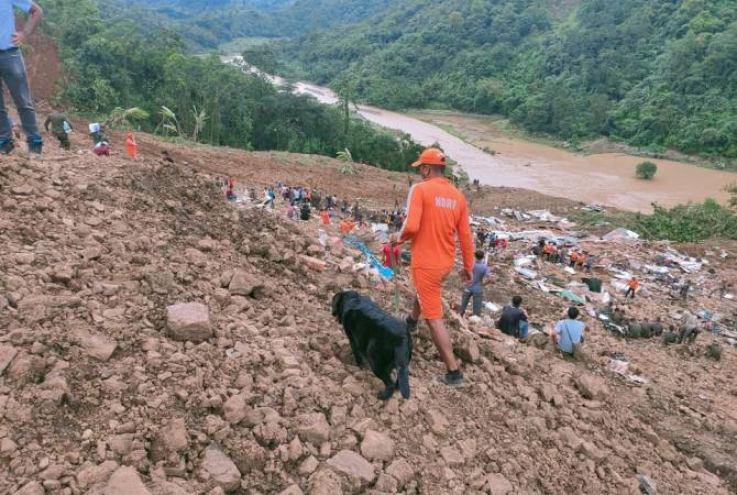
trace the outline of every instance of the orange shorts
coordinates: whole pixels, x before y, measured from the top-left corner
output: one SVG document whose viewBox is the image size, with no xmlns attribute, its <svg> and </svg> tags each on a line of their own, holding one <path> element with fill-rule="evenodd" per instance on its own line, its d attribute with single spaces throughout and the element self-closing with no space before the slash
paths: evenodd
<svg viewBox="0 0 737 495">
<path fill-rule="evenodd" d="M 443 310 L 441 298 L 441 287 L 444 280 L 450 274 L 451 269 L 447 269 L 441 270 L 429 268 L 412 268 L 412 277 L 421 309 L 421 316 L 427 320 L 435 320 L 443 317 Z"/>
</svg>

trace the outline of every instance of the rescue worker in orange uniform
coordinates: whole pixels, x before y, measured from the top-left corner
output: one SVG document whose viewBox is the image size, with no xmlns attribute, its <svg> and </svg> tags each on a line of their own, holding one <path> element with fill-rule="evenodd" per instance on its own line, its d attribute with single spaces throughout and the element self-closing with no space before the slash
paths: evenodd
<svg viewBox="0 0 737 495">
<path fill-rule="evenodd" d="M 407 205 L 407 216 L 400 234 L 400 242 L 411 241 L 411 275 L 416 291 L 416 297 L 413 309 L 407 319 L 409 331 L 415 331 L 420 315 L 427 321 L 433 341 L 447 368 L 447 373 L 439 379 L 448 386 L 460 386 L 463 382 L 463 375 L 454 356 L 450 336 L 444 324 L 441 291 L 442 284 L 453 268 L 456 250 L 456 235 L 460 243 L 463 261 L 463 266 L 460 271 L 462 283 L 466 286 L 471 280 L 471 272 L 474 262 L 474 244 L 470 225 L 469 212 L 465 197 L 457 190 L 445 176 L 446 157 L 440 149 L 430 148 L 422 153 L 418 161 L 412 164 L 422 176 L 422 181 L 410 189 Z"/>
</svg>

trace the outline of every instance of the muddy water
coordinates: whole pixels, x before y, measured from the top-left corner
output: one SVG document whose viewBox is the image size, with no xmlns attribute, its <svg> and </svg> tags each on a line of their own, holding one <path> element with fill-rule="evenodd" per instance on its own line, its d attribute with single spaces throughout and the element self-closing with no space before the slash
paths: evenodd
<svg viewBox="0 0 737 495">
<path fill-rule="evenodd" d="M 609 153 L 584 156 L 546 145 L 509 137 L 498 131 L 487 118 L 462 114 L 421 112 L 412 114 L 404 114 L 361 105 L 357 109 L 363 117 L 374 123 L 409 134 L 416 141 L 426 146 L 438 142 L 448 154 L 463 167 L 471 179 L 479 179 L 482 184 L 532 189 L 545 194 L 590 203 L 614 206 L 624 210 L 650 212 L 654 202 L 667 206 L 694 201 L 700 201 L 709 197 L 726 200 L 725 186 L 737 180 L 737 175 L 667 160 L 653 160 L 660 168 L 654 180 L 646 181 L 635 178 L 635 167 L 643 158 L 622 154 Z M 296 92 L 312 95 L 325 104 L 334 104 L 339 100 L 331 90 L 306 83 L 297 83 Z M 475 146 L 453 135 L 430 122 L 449 125 L 456 129 Z M 481 150 L 487 146 L 498 153 L 494 156 Z M 284 84 L 280 78 L 271 78 L 275 84 Z"/>
</svg>

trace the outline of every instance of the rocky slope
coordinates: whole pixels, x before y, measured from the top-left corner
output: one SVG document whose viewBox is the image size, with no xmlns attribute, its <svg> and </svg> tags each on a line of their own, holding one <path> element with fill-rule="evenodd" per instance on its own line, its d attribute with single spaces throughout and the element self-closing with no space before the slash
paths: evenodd
<svg viewBox="0 0 737 495">
<path fill-rule="evenodd" d="M 224 201 L 212 175 L 232 168 L 249 186 L 280 180 L 328 183 L 340 197 L 377 194 L 375 205 L 388 207 L 406 184 L 405 177 L 359 166 L 365 184 L 339 174 L 333 161 L 285 164 L 292 157 L 256 155 L 198 147 L 176 149 L 174 166 L 157 161 L 158 143 L 142 138 L 143 158 L 135 163 L 118 156 L 102 160 L 86 152 L 62 154 L 52 150 L 41 160 L 15 156 L 0 162 L 0 492 L 24 494 L 63 493 L 125 494 L 235 493 L 262 494 L 419 493 L 426 494 L 639 493 L 641 474 L 661 493 L 720 494 L 735 490 L 735 353 L 728 346 L 720 363 L 709 362 L 700 352 L 685 354 L 650 341 L 628 344 L 600 330 L 591 336 L 591 361 L 567 362 L 545 348 L 518 344 L 493 331 L 481 337 L 454 320 L 454 335 L 469 385 L 451 390 L 434 381 L 442 367 L 424 328 L 420 331 L 411 373 L 412 399 L 381 402 L 374 398 L 380 384 L 368 371 L 355 368 L 344 333 L 330 315 L 330 298 L 339 287 L 354 286 L 390 307 L 390 288 L 350 269 L 360 254 L 333 240 L 328 251 L 317 243 L 317 225 L 292 223 L 279 214 L 237 209 Z M 499 257 L 493 298 L 506 298 L 511 291 L 523 291 L 537 316 L 557 314 L 564 304 L 534 293 L 521 280 L 509 275 L 509 259 Z M 638 388 L 603 369 L 604 353 L 623 346 L 654 380 Z"/>
</svg>

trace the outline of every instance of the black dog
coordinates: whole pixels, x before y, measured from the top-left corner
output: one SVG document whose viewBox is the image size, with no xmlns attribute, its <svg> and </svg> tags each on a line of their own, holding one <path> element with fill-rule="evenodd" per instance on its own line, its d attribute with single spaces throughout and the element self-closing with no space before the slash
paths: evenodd
<svg viewBox="0 0 737 495">
<path fill-rule="evenodd" d="M 379 399 L 387 401 L 398 387 L 405 399 L 410 398 L 409 375 L 408 367 L 412 353 L 412 340 L 405 323 L 388 315 L 369 298 L 354 291 L 344 291 L 335 295 L 332 304 L 332 313 L 342 325 L 348 337 L 352 351 L 358 366 L 362 366 L 366 360 L 374 374 L 385 384 L 386 389 L 378 394 Z M 391 371 L 397 369 L 397 379 L 394 383 L 391 378 Z"/>
</svg>

